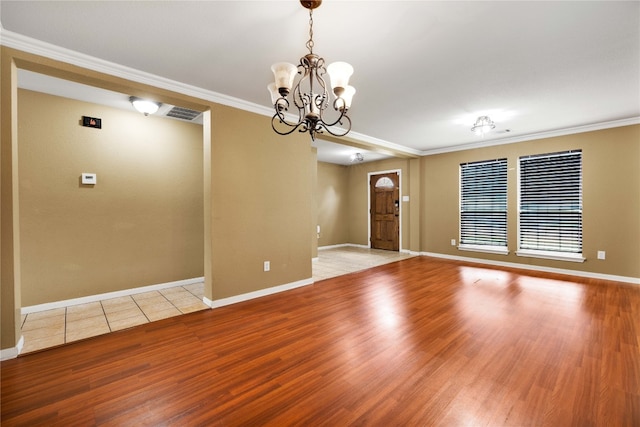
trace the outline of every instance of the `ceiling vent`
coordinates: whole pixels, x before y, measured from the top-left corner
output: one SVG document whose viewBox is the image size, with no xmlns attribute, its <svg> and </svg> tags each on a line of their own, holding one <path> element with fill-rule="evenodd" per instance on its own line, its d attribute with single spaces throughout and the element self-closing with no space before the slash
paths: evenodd
<svg viewBox="0 0 640 427">
<path fill-rule="evenodd" d="M 181 107 L 175 106 L 169 110 L 165 115 L 169 117 L 190 121 L 194 121 L 201 113 L 198 111 L 193 110 Z"/>
</svg>

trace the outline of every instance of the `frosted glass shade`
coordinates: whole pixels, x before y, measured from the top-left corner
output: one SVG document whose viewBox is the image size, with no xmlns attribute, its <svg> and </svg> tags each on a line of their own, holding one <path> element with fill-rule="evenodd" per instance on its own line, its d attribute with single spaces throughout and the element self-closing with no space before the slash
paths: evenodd
<svg viewBox="0 0 640 427">
<path fill-rule="evenodd" d="M 273 64 L 271 68 L 274 74 L 275 80 L 275 84 L 277 89 L 285 88 L 287 92 L 290 91 L 293 85 L 294 79 L 297 72 L 297 67 L 292 64 L 282 62 L 284 63 L 279 63 Z"/>
<path fill-rule="evenodd" d="M 145 115 L 153 114 L 157 112 L 159 108 L 160 104 L 156 102 L 142 99 L 134 97 L 131 97 L 130 100 L 135 109 L 141 113 Z"/>
<path fill-rule="evenodd" d="M 275 83 L 271 82 L 267 87 L 268 90 L 271 96 L 271 100 L 273 105 L 275 105 L 277 101 L 280 97 L 280 95 L 277 88 Z"/>
<path fill-rule="evenodd" d="M 335 93 L 335 88 L 347 88 L 349 81 L 349 79 L 353 73 L 353 67 L 349 64 L 345 62 L 334 62 L 327 67 L 327 71 L 330 77 L 332 87 Z"/>
<path fill-rule="evenodd" d="M 349 109 L 351 106 L 352 99 L 356 91 L 356 89 L 352 86 L 349 86 L 345 87 L 344 91 L 341 95 L 342 100 L 343 98 L 345 109 Z"/>
</svg>

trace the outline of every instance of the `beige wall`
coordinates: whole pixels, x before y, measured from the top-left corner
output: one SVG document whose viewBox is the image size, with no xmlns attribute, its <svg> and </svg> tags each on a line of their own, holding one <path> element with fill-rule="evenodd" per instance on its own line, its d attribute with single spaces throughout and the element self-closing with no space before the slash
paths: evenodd
<svg viewBox="0 0 640 427">
<path fill-rule="evenodd" d="M 20 89 L 18 96 L 19 127 L 18 131 L 22 294 L 22 307 L 39 304 L 203 276 L 203 188 L 202 125 L 140 114 Z M 83 115 L 102 118 L 102 129 L 83 127 L 78 123 Z M 82 172 L 97 173 L 97 186 L 81 185 L 79 179 Z"/>
<path fill-rule="evenodd" d="M 394 159 L 349 167 L 347 183 L 349 243 L 367 245 L 368 172 L 401 169 L 402 195 L 410 195 L 410 201 L 402 203 L 402 248 L 458 256 L 467 256 L 632 277 L 640 277 L 640 220 L 640 125 L 615 129 L 425 157 L 420 159 Z M 26 266 L 21 257 L 19 231 L 25 228 L 20 222 L 22 201 L 17 189 L 30 187 L 24 172 L 25 183 L 18 179 L 18 160 L 17 91 L 15 87 L 15 66 L 136 96 L 152 96 L 161 101 L 196 109 L 211 110 L 205 113 L 203 160 L 204 261 L 205 297 L 214 300 L 311 278 L 312 247 L 309 243 L 309 230 L 313 229 L 313 180 L 309 171 L 313 166 L 308 135 L 296 134 L 281 138 L 270 130 L 270 118 L 169 91 L 133 82 L 7 48 L 2 46 L 1 159 L 2 190 L 0 202 L 2 253 L 1 349 L 14 348 L 20 336 L 19 319 L 22 285 L 20 270 Z M 571 149 L 582 148 L 584 156 L 584 245 L 587 261 L 583 264 L 555 262 L 516 257 L 513 253 L 515 248 L 515 169 L 509 171 L 509 245 L 513 254 L 505 257 L 460 252 L 448 243 L 458 235 L 458 167 L 461 162 L 507 157 L 510 169 L 515 167 L 518 156 Z M 83 197 L 78 202 L 90 207 L 91 198 L 102 190 L 106 172 L 84 170 L 89 153 L 84 157 L 72 153 L 74 188 Z M 98 185 L 93 189 L 79 188 L 77 178 L 81 172 L 98 172 Z M 55 203 L 39 204 L 34 199 L 29 204 L 34 209 L 55 209 Z M 596 250 L 607 250 L 607 260 L 595 260 Z M 58 163 L 44 165 L 47 172 L 56 174 Z M 271 262 L 271 272 L 262 272 L 263 260 Z M 67 184 L 64 179 L 56 178 L 56 190 Z M 111 216 L 112 225 L 120 219 Z M 90 146 L 80 146 L 78 150 L 87 150 Z M 74 272 L 74 265 L 64 267 Z"/>
<path fill-rule="evenodd" d="M 611 129 L 443 154 L 422 157 L 422 172 L 421 247 L 424 252 L 491 260 L 638 278 L 640 273 L 640 125 Z M 565 151 L 574 149 L 583 149 L 583 253 L 587 260 L 583 263 L 564 262 L 521 257 L 516 256 L 517 241 L 517 163 L 519 156 Z M 508 242 L 510 254 L 506 256 L 460 251 L 449 244 L 451 239 L 458 239 L 459 179 L 459 163 L 477 161 L 506 157 L 508 161 Z M 596 260 L 598 250 L 606 251 L 606 260 Z"/>
<path fill-rule="evenodd" d="M 20 236 L 12 231 L 19 228 L 18 152 L 16 67 L 46 74 L 130 95 L 153 97 L 159 101 L 204 111 L 203 142 L 199 150 L 203 157 L 202 180 L 204 224 L 200 246 L 204 251 L 205 297 L 213 301 L 275 286 L 309 280 L 311 276 L 312 189 L 310 143 L 309 136 L 297 133 L 284 138 L 272 132 L 269 118 L 178 93 L 130 81 L 2 46 L 1 79 L 2 94 L 1 113 L 2 178 L 1 209 L 2 256 L 1 349 L 14 349 L 20 337 L 21 278 Z M 102 190 L 104 172 L 84 170 L 85 163 L 80 161 L 83 170 L 73 171 L 77 178 L 81 172 L 98 172 L 98 184 L 94 190 Z M 89 198 L 95 191 L 77 188 L 83 196 Z M 271 261 L 271 272 L 263 272 L 263 261 Z"/>
<path fill-rule="evenodd" d="M 318 188 L 317 192 L 318 220 L 317 224 L 322 228 L 318 240 L 318 247 L 328 246 L 349 243 L 349 230 L 348 221 L 349 213 L 348 209 L 350 196 L 348 190 L 348 184 L 349 166 L 344 166 L 322 162 L 318 162 L 317 167 L 317 174 Z"/>
<path fill-rule="evenodd" d="M 212 132 L 211 177 L 212 280 L 211 285 L 212 299 L 220 299 L 312 278 L 310 232 L 312 228 L 312 178 L 309 171 L 313 157 L 310 153 L 311 142 L 308 135 L 295 133 L 284 138 L 271 130 L 270 118 L 228 107 L 213 106 L 211 125 Z M 271 271 L 263 272 L 263 261 L 270 261 Z"/>
</svg>

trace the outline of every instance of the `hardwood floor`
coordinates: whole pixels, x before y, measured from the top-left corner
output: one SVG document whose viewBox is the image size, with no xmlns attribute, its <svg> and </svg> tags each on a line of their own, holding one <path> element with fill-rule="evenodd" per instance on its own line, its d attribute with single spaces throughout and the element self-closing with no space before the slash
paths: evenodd
<svg viewBox="0 0 640 427">
<path fill-rule="evenodd" d="M 640 286 L 613 282 L 486 267 L 424 257 L 417 257 L 319 282 L 314 285 L 226 307 L 174 317 L 9 360 L 1 363 L 1 418 L 3 426 L 24 425 L 215 425 L 234 426 L 267 425 L 494 426 L 508 425 L 589 426 L 640 426 Z"/>
</svg>

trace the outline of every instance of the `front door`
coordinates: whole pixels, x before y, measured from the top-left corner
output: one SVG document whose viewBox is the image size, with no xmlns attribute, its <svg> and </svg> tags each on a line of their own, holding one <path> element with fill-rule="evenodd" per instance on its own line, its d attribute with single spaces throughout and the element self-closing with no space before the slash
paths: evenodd
<svg viewBox="0 0 640 427">
<path fill-rule="evenodd" d="M 375 249 L 381 249 L 399 251 L 399 177 L 396 172 L 376 175 L 372 175 L 370 179 L 371 206 L 370 210 L 371 220 L 371 247 Z"/>
</svg>

